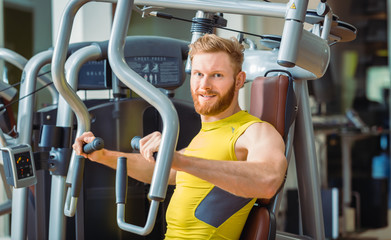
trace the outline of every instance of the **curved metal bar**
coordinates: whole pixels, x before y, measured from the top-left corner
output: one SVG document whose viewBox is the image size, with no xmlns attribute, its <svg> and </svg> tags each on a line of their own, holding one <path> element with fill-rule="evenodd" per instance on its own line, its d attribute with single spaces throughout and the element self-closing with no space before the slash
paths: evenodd
<svg viewBox="0 0 391 240">
<path fill-rule="evenodd" d="M 1 58 L 12 64 L 21 70 L 23 70 L 28 61 L 28 60 L 19 54 L 11 50 L 4 48 L 0 48 L 0 58 Z M 58 93 L 53 86 L 48 86 L 47 88 L 51 95 L 52 99 L 52 104 L 57 104 L 58 100 Z M 45 76 L 40 76 L 42 77 L 38 77 L 38 82 L 39 82 L 44 85 L 45 85 L 51 82 L 49 78 Z"/>
<path fill-rule="evenodd" d="M 5 48 L 0 48 L 0 58 L 5 60 L 10 63 L 22 70 L 23 70 L 24 66 L 26 65 L 27 61 L 24 57 L 13 51 Z M 3 93 L 4 95 L 9 96 L 10 99 L 6 99 L 9 101 L 17 94 L 17 90 L 15 88 L 11 88 L 9 89 Z"/>
<path fill-rule="evenodd" d="M 153 230 L 154 224 L 156 220 L 157 214 L 159 207 L 159 202 L 157 201 L 152 201 L 149 209 L 149 213 L 155 213 L 153 214 L 148 214 L 147 220 L 144 228 L 136 225 L 129 224 L 125 222 L 125 204 L 117 204 L 117 223 L 120 229 L 130 232 L 145 236 Z"/>
<path fill-rule="evenodd" d="M 108 55 L 110 65 L 113 71 L 123 83 L 143 98 L 158 110 L 162 118 L 163 122 L 162 141 L 156 162 L 154 173 L 153 173 L 149 197 L 152 201 L 151 205 L 156 205 L 155 201 L 162 201 L 165 197 L 168 184 L 169 173 L 171 168 L 171 164 L 178 137 L 179 126 L 179 122 L 176 110 L 170 100 L 159 90 L 154 87 L 132 70 L 127 64 L 124 58 L 124 51 L 125 39 L 130 19 L 133 2 L 132 0 L 119 0 L 117 6 L 113 24 L 112 31 L 109 42 Z M 154 225 L 154 221 L 147 221 L 146 226 L 136 233 L 143 235 L 147 235 Z M 152 220 L 156 218 L 157 211 L 149 211 L 148 218 Z M 135 230 L 132 227 L 131 231 Z"/>
<path fill-rule="evenodd" d="M 52 73 L 52 77 L 54 84 L 56 88 L 59 92 L 61 96 L 66 97 L 69 104 L 73 106 L 79 106 L 79 98 L 76 94 L 68 85 L 65 79 L 65 75 L 64 71 L 65 65 L 73 23 L 76 14 L 81 7 L 88 2 L 91 2 L 91 0 L 70 0 L 64 10 L 61 20 L 59 28 L 60 30 L 57 37 L 53 53 L 52 63 L 51 67 Z M 59 176 L 58 179 L 55 176 L 55 182 L 62 191 L 61 195 L 65 194 L 65 180 Z M 95 0 L 95 2 L 109 2 L 114 3 L 117 1 L 109 0 L 101 1 Z M 76 202 L 75 200 L 72 204 L 72 209 L 76 207 Z M 59 234 L 63 234 L 64 227 L 60 228 L 61 233 Z M 62 199 L 58 201 L 61 203 L 63 201 Z M 62 209 L 62 205 L 61 208 L 55 207 L 57 209 Z M 56 218 L 57 215 L 52 217 Z M 70 164 L 73 166 L 73 163 Z"/>
<path fill-rule="evenodd" d="M 21 55 L 11 50 L 4 48 L 0 48 L 0 58 L 1 58 L 12 64 L 22 70 L 27 63 L 27 59 L 25 58 Z"/>
<path fill-rule="evenodd" d="M 78 77 L 79 71 L 83 64 L 91 60 L 95 60 L 101 57 L 102 51 L 98 45 L 93 44 L 93 45 L 83 48 L 77 51 L 70 56 L 66 63 L 67 76 L 68 82 L 73 89 L 77 89 Z M 66 118 L 73 116 L 69 111 L 71 108 L 76 115 L 78 128 L 77 129 L 76 137 L 80 136 L 84 132 L 90 130 L 90 117 L 87 108 L 80 98 L 76 95 L 67 95 L 63 96 L 65 101 L 69 104 L 67 109 L 63 109 L 67 113 L 64 118 L 67 122 L 71 120 Z M 76 156 L 75 152 L 72 152 L 72 154 L 67 176 L 66 183 L 69 183 L 71 188 L 77 187 L 73 181 L 72 183 L 73 176 L 81 169 L 77 169 L 76 161 L 84 161 Z M 64 214 L 69 217 L 74 216 L 76 210 L 77 200 L 78 198 L 70 195 L 70 188 L 68 188 L 68 193 L 66 199 L 64 210 Z"/>
<path fill-rule="evenodd" d="M 54 221 L 49 222 L 49 239 L 60 239 L 64 237 L 65 221 L 65 216 L 71 217 L 75 215 L 76 209 L 77 198 L 69 199 L 74 204 L 68 203 L 68 198 L 65 198 L 66 186 L 66 180 L 64 176 L 56 175 L 52 175 L 52 192 L 57 194 L 52 194 L 50 212 L 50 219 Z M 84 131 L 88 131 L 90 127 L 90 121 L 88 111 L 80 98 L 76 94 L 60 95 L 56 126 L 69 127 L 73 126 L 73 114 L 71 110 L 73 110 L 76 114 L 78 124 L 77 135 L 80 136 Z M 67 91 L 75 92 L 78 84 L 78 74 L 83 64 L 90 60 L 94 60 L 102 55 L 99 46 L 93 45 L 81 49 L 72 54 L 67 60 L 65 67 L 67 73 L 66 78 L 68 82 L 63 85 Z M 67 174 L 81 171 L 79 168 L 75 167 L 76 156 L 73 151 L 71 158 L 71 163 Z M 75 183 L 71 183 L 70 187 L 74 188 Z"/>
<path fill-rule="evenodd" d="M 12 239 L 25 239 L 26 235 L 27 216 L 27 194 L 28 188 L 19 188 L 13 190 L 12 204 L 12 208 L 18 210 L 13 212 L 11 223 L 11 233 Z M 28 61 L 23 71 L 20 90 L 20 97 L 23 97 L 35 90 L 37 76 L 39 71 L 49 60 L 51 56 L 51 51 L 47 51 L 36 55 Z M 17 141 L 19 143 L 24 143 L 31 144 L 32 126 L 34 102 L 35 96 L 31 95 L 26 97 L 19 102 L 17 125 L 19 135 Z"/>
<path fill-rule="evenodd" d="M 52 77 L 54 84 L 56 88 L 62 96 L 68 95 L 72 95 L 76 98 L 74 91 L 69 89 L 66 82 L 65 78 L 64 67 L 67 55 L 67 51 L 69 47 L 69 42 L 71 34 L 72 26 L 76 13 L 84 4 L 88 2 L 87 0 L 72 0 L 68 2 L 68 3 L 63 13 L 61 20 L 58 34 L 54 48 L 51 68 L 52 72 Z"/>
</svg>

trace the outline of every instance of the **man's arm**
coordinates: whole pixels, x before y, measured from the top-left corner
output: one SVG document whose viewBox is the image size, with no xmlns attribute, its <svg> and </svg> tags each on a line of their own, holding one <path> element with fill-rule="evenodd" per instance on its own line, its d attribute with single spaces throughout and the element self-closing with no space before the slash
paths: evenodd
<svg viewBox="0 0 391 240">
<path fill-rule="evenodd" d="M 92 142 L 95 137 L 91 132 L 86 132 L 75 140 L 73 147 L 77 155 L 80 155 L 93 161 L 102 164 L 116 170 L 117 165 L 117 161 L 118 157 L 127 157 L 127 172 L 129 176 L 142 182 L 151 183 L 152 176 L 154 169 L 155 163 L 152 161 L 147 161 L 141 154 L 133 153 L 127 153 L 115 151 L 104 149 L 94 152 L 88 155 L 81 151 L 84 144 Z M 171 169 L 169 180 L 169 184 L 175 185 L 175 180 L 176 170 Z"/>
<path fill-rule="evenodd" d="M 173 168 L 179 171 L 183 171 L 205 180 L 225 190 L 241 197 L 256 198 L 271 198 L 276 194 L 284 179 L 287 167 L 287 163 L 284 152 L 285 148 L 282 138 L 278 132 L 269 123 L 255 123 L 249 127 L 237 141 L 235 149 L 239 161 L 218 161 L 189 157 L 176 153 L 173 160 Z"/>
</svg>

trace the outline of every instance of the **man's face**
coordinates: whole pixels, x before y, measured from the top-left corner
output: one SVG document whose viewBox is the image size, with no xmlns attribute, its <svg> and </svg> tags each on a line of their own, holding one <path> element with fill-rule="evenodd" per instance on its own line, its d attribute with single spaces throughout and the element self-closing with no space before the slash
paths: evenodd
<svg viewBox="0 0 391 240">
<path fill-rule="evenodd" d="M 219 52 L 217 53 L 201 53 L 194 56 L 192 61 L 191 82 L 191 91 L 196 111 L 200 114 L 206 116 L 215 116 L 223 112 L 231 106 L 232 106 L 232 102 L 235 95 L 235 78 L 232 64 L 227 53 L 223 52 Z"/>
</svg>

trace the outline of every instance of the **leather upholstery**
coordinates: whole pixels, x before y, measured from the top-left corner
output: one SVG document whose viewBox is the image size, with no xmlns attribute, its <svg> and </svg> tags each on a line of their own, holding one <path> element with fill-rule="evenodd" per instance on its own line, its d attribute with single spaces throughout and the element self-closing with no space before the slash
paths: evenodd
<svg viewBox="0 0 391 240">
<path fill-rule="evenodd" d="M 257 77 L 253 82 L 251 90 L 251 94 L 250 113 L 264 121 L 270 122 L 284 138 L 285 133 L 285 121 L 288 86 L 289 86 L 289 78 L 283 74 L 278 76 L 266 77 Z M 254 206 L 250 213 L 244 228 L 240 240 L 274 240 L 276 233 L 276 222 L 274 213 L 268 209 L 268 203 L 260 203 L 263 201 L 258 201 L 259 206 Z"/>
</svg>

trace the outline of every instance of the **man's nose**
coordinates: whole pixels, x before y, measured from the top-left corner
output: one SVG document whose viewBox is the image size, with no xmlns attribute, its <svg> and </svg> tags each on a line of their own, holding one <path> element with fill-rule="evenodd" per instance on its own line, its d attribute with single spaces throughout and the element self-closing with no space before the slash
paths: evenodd
<svg viewBox="0 0 391 240">
<path fill-rule="evenodd" d="M 211 82 L 209 77 L 208 76 L 204 76 L 200 81 L 200 89 L 211 89 Z"/>
</svg>

